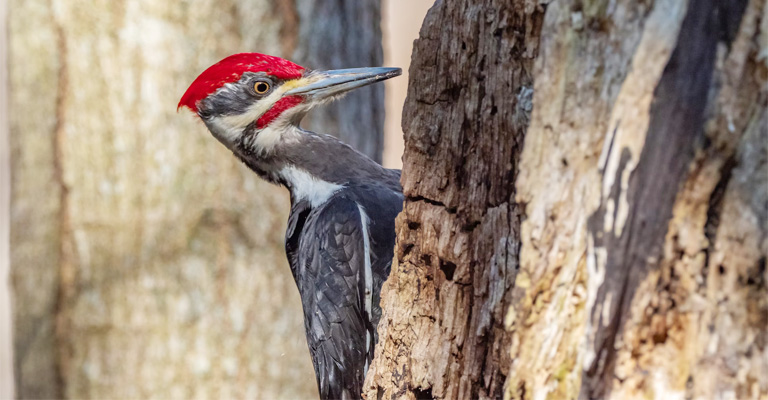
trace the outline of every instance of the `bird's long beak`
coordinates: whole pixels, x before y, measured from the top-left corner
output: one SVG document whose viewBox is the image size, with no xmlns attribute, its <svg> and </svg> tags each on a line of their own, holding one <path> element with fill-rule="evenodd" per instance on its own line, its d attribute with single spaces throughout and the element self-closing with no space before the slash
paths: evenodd
<svg viewBox="0 0 768 400">
<path fill-rule="evenodd" d="M 285 92 L 285 95 L 301 95 L 320 99 L 335 96 L 353 89 L 398 76 L 403 72 L 400 68 L 373 67 L 369 68 L 360 68 L 322 71 L 313 71 L 308 74 L 297 82 L 297 86 Z"/>
</svg>

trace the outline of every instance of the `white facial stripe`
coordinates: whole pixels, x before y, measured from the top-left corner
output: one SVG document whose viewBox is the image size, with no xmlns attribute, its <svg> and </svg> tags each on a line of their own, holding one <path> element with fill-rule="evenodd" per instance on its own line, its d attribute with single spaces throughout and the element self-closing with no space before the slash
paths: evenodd
<svg viewBox="0 0 768 400">
<path fill-rule="evenodd" d="M 282 98 L 285 89 L 278 87 L 275 91 L 268 96 L 260 100 L 256 101 L 242 114 L 229 115 L 221 116 L 222 123 L 235 129 L 243 130 L 251 123 L 257 120 Z"/>
<path fill-rule="evenodd" d="M 278 87 L 268 96 L 260 100 L 254 102 L 244 113 L 233 115 L 227 115 L 212 117 L 205 122 L 209 128 L 216 137 L 229 148 L 233 148 L 248 125 L 257 120 L 276 104 L 284 95 L 288 91 L 300 86 L 310 83 L 306 78 L 302 78 L 288 81 Z M 257 139 L 253 144 L 256 150 L 268 150 L 279 140 L 281 132 L 278 126 L 283 118 L 280 117 L 271 124 L 272 130 L 263 141 L 265 146 L 261 146 L 262 139 Z M 216 94 L 226 91 L 233 90 L 233 83 L 228 83 L 217 90 Z M 290 118 L 285 118 L 286 125 L 290 122 Z M 258 135 L 256 136 L 262 136 L 263 132 Z"/>
<path fill-rule="evenodd" d="M 311 83 L 311 79 L 307 78 L 301 78 L 287 81 L 278 87 L 268 96 L 260 100 L 253 103 L 244 113 L 235 115 L 228 115 L 222 117 L 224 123 L 234 128 L 244 128 L 252 122 L 257 120 L 276 104 L 284 95 L 288 91 L 301 86 Z M 229 90 L 228 84 L 218 90 Z"/>
</svg>

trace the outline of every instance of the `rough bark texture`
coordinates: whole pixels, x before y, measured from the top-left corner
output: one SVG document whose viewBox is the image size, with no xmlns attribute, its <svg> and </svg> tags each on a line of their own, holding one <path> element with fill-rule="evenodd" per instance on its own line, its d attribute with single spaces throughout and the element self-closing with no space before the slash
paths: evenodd
<svg viewBox="0 0 768 400">
<path fill-rule="evenodd" d="M 290 23 L 291 4 L 283 1 L 199 1 L 195 2 L 12 0 L 10 25 L 12 190 L 12 264 L 13 272 L 16 394 L 22 398 L 304 398 L 317 396 L 296 289 L 285 259 L 282 240 L 288 207 L 287 193 L 260 180 L 217 143 L 192 115 L 175 113 L 177 100 L 196 75 L 213 62 L 233 52 L 257 51 L 279 55 L 291 45 L 278 37 Z M 360 132 L 381 132 L 381 122 L 372 118 L 367 129 Z M 368 35 L 372 47 L 380 46 L 378 35 Z"/>
<path fill-rule="evenodd" d="M 294 0 L 298 26 L 294 31 L 298 36 L 297 46 L 294 52 L 294 61 L 314 69 L 334 69 L 381 66 L 383 59 L 381 35 L 381 0 Z M 302 124 L 306 129 L 335 135 L 381 164 L 384 145 L 384 85 L 373 85 L 350 92 L 342 102 L 328 104 L 309 115 Z"/>
<path fill-rule="evenodd" d="M 509 322 L 513 333 L 506 398 L 765 398 L 768 394 L 768 274 L 765 267 L 768 242 L 768 6 L 765 0 L 718 2 L 710 0 L 636 2 L 560 1 L 548 5 L 535 72 L 534 112 L 526 138 L 517 183 L 518 201 L 525 204 L 520 265 Z"/>
<path fill-rule="evenodd" d="M 406 198 L 404 210 L 397 219 L 396 264 L 382 291 L 383 316 L 380 325 L 376 357 L 366 380 L 366 398 L 500 398 L 509 365 L 509 337 L 502 325 L 516 275 L 519 240 L 519 210 L 513 199 L 518 156 L 531 107 L 531 71 L 537 51 L 537 34 L 542 16 L 541 8 L 524 6 L 523 1 L 477 1 L 438 1 L 429 12 L 414 48 L 403 126 L 406 142 L 402 183 Z"/>
</svg>

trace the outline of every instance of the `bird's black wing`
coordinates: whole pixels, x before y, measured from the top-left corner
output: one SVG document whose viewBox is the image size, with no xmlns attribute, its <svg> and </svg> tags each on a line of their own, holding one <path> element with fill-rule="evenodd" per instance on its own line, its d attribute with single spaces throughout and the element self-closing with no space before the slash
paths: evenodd
<svg viewBox="0 0 768 400">
<path fill-rule="evenodd" d="M 327 399 L 360 398 L 365 370 L 373 349 L 373 328 L 366 307 L 366 296 L 370 296 L 370 274 L 366 292 L 366 273 L 371 274 L 370 257 L 365 250 L 368 244 L 367 227 L 363 225 L 366 218 L 356 202 L 341 194 L 333 197 L 319 207 L 310 211 L 304 223 L 297 249 L 293 259 L 305 315 L 305 325 L 321 398 Z"/>
</svg>

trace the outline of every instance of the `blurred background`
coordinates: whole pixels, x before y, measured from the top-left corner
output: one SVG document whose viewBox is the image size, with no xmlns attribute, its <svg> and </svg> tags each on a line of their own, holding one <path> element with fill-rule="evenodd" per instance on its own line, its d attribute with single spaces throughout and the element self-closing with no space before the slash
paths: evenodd
<svg viewBox="0 0 768 400">
<path fill-rule="evenodd" d="M 155 398 L 316 398 L 316 385 L 307 350 L 298 295 L 284 255 L 283 237 L 289 204 L 287 191 L 262 182 L 215 140 L 190 112 L 175 112 L 178 99 L 192 80 L 209 65 L 232 53 L 254 51 L 285 57 L 311 68 L 324 69 L 384 65 L 408 68 L 412 45 L 431 0 L 193 0 L 165 2 L 147 0 L 0 0 L 0 398 Z M 309 115 L 305 128 L 335 134 L 388 167 L 399 168 L 403 148 L 400 116 L 407 86 L 407 75 L 382 85 L 370 87 Z"/>
</svg>

